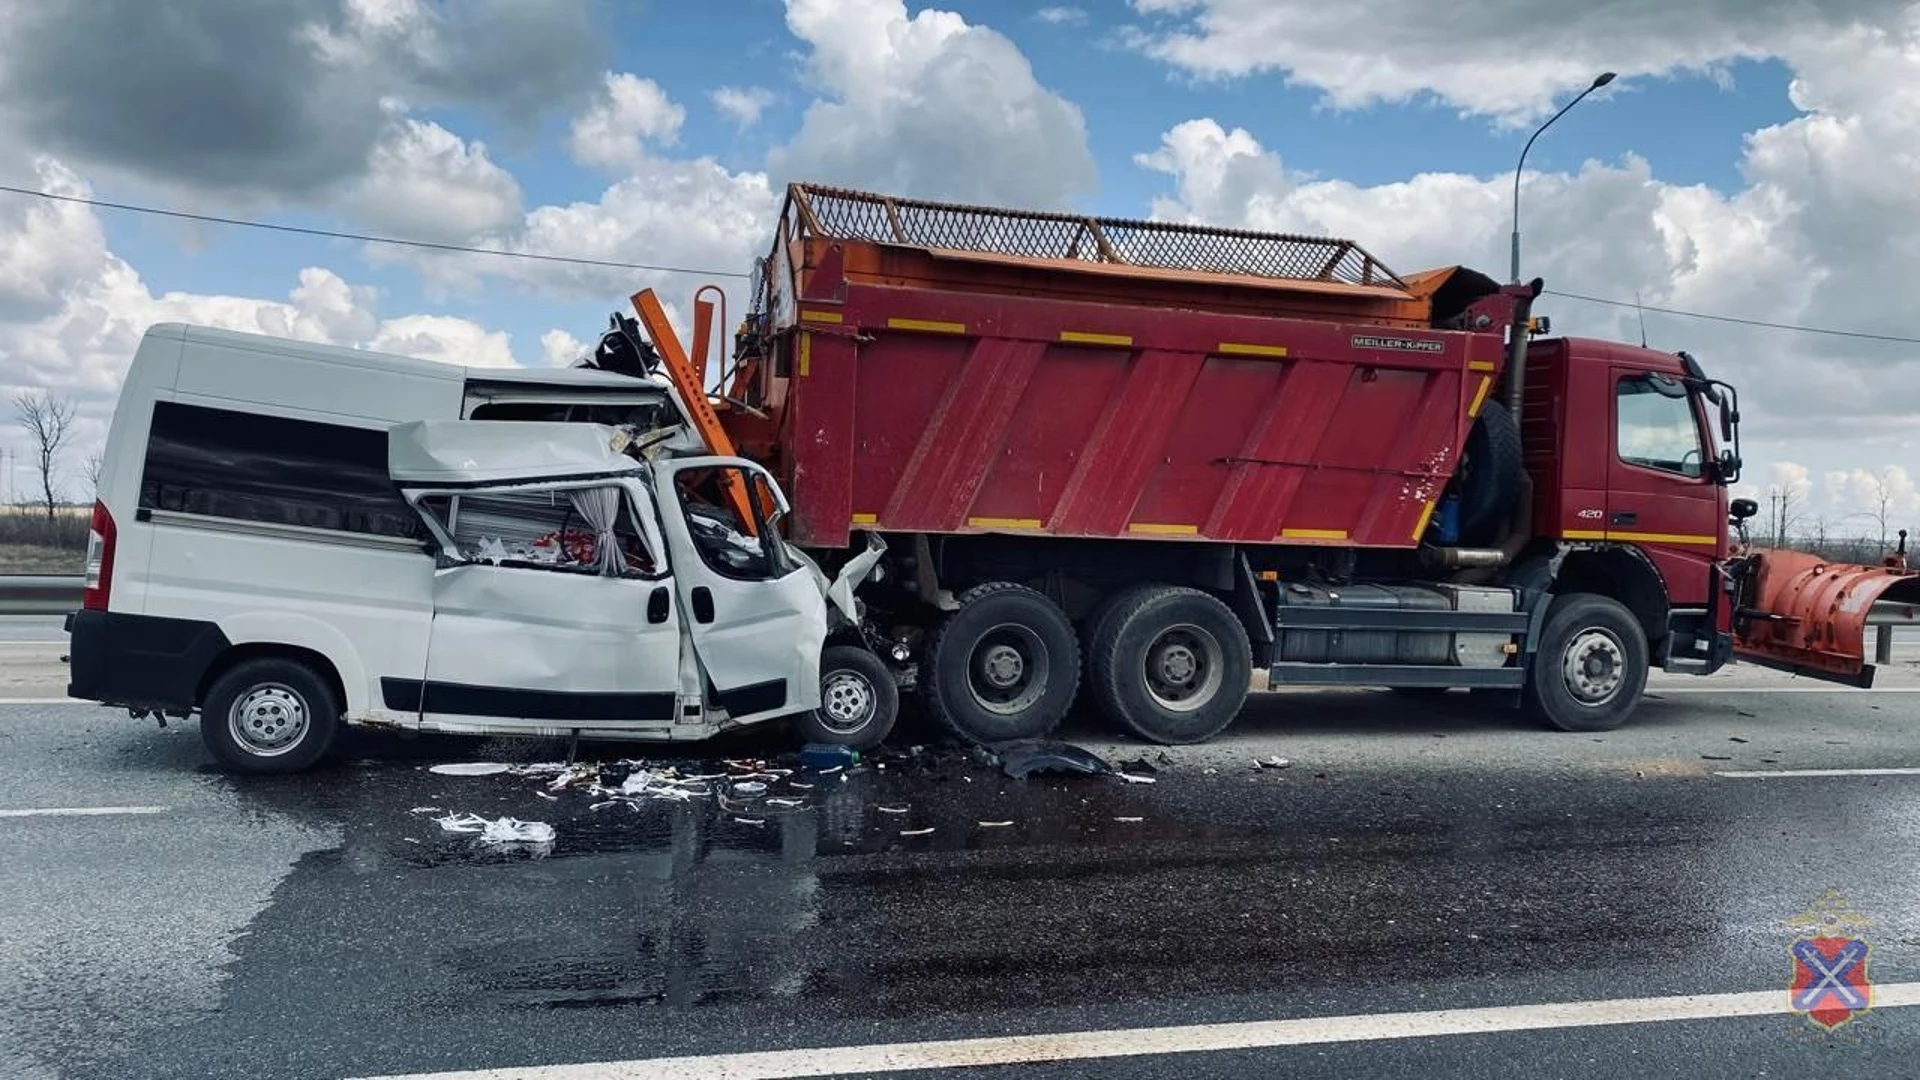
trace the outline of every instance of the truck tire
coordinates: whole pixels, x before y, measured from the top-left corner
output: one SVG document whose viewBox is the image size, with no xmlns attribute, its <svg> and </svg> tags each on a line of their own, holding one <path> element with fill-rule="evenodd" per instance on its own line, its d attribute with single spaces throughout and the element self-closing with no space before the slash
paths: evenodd
<svg viewBox="0 0 1920 1080">
<path fill-rule="evenodd" d="M 1523 482 L 1524 466 L 1520 434 L 1517 423 L 1503 404 L 1490 400 L 1485 403 L 1468 436 L 1456 478 L 1461 543 L 1471 546 L 1495 543 L 1500 539 Z"/>
<path fill-rule="evenodd" d="M 891 731 L 898 716 L 899 696 L 897 684 L 884 662 L 864 647 L 842 645 L 825 648 L 820 666 L 821 708 L 796 716 L 795 726 L 805 742 L 848 746 L 858 750 L 871 750 L 880 746 Z"/>
<path fill-rule="evenodd" d="M 1560 730 L 1572 732 L 1608 731 L 1619 727 L 1633 711 L 1644 691 L 1649 669 L 1649 649 L 1642 626 L 1624 606 L 1609 597 L 1587 593 L 1570 593 L 1552 599 L 1521 700 L 1528 714 Z"/>
<path fill-rule="evenodd" d="M 221 765 L 235 772 L 257 775 L 298 773 L 312 767 L 328 752 L 341 727 L 342 708 L 329 681 L 305 662 L 279 657 L 265 657 L 241 662 L 217 678 L 203 700 L 200 728 L 204 744 Z"/>
<path fill-rule="evenodd" d="M 1073 627 L 1063 611 L 1039 592 L 1013 583 L 995 582 L 977 586 L 958 597 L 959 608 L 940 620 L 927 644 L 919 680 L 928 714 L 937 724 L 965 742 L 988 743 L 1045 736 L 1056 727 L 1074 702 L 1081 660 Z"/>
<path fill-rule="evenodd" d="M 1124 592 L 1098 622 L 1089 649 L 1089 679 L 1102 710 L 1126 730 L 1150 743 L 1177 744 L 1203 742 L 1225 728 L 1238 714 L 1250 690 L 1251 647 L 1243 624 L 1228 606 L 1210 594 L 1186 587 L 1146 586 Z"/>
</svg>

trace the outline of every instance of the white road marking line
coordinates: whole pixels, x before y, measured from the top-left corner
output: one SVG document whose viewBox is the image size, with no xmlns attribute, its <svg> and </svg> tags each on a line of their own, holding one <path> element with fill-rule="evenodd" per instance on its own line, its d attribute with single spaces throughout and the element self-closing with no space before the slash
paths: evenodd
<svg viewBox="0 0 1920 1080">
<path fill-rule="evenodd" d="M 1747 778 L 1764 779 L 1782 777 L 1845 777 L 1868 776 L 1920 776 L 1920 767 L 1886 767 L 1881 768 L 1823 769 L 1740 771 L 1717 771 L 1712 775 L 1730 778 Z"/>
<path fill-rule="evenodd" d="M 0 818 L 16 818 L 50 816 L 99 816 L 122 815 L 148 815 L 166 812 L 170 808 L 163 806 L 97 806 L 89 807 L 10 809 L 0 809 Z"/>
<path fill-rule="evenodd" d="M 1812 687 L 1736 687 L 1718 688 L 1697 686 L 1680 688 L 1652 685 L 1646 689 L 1649 696 L 1676 694 L 1777 694 L 1784 693 L 1817 694 L 1847 694 L 1860 695 L 1920 693 L 1920 687 L 1884 687 L 1865 689 L 1837 685 Z"/>
<path fill-rule="evenodd" d="M 794 1078 L 1204 1052 L 1217 1052 L 1276 1047 L 1785 1014 L 1791 1011 L 1789 992 L 1784 988 L 1754 992 L 1589 1001 L 1378 1014 L 821 1048 L 405 1075 L 379 1078 L 383 1080 L 788 1080 Z M 1920 981 L 1873 986 L 1871 1004 L 1874 1009 L 1920 1005 Z"/>
</svg>

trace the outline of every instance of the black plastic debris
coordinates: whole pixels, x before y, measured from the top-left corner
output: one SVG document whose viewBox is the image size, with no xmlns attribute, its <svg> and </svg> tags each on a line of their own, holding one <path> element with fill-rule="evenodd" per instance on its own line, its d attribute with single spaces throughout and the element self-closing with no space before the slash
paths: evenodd
<svg viewBox="0 0 1920 1080">
<path fill-rule="evenodd" d="M 1037 740 L 1020 740 L 990 745 L 988 749 L 1001 769 L 1011 778 L 1024 779 L 1035 773 L 1061 773 L 1085 775 L 1103 775 L 1115 772 L 1114 767 L 1104 759 L 1082 748 L 1064 742 Z"/>
</svg>

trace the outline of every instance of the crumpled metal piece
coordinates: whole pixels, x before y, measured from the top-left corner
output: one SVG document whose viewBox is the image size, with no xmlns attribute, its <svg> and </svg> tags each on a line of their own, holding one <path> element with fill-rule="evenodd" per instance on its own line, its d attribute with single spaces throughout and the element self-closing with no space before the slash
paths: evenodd
<svg viewBox="0 0 1920 1080">
<path fill-rule="evenodd" d="M 1023 779 L 1036 772 L 1054 772 L 1085 775 L 1101 775 L 1115 773 L 1114 767 L 1104 759 L 1080 747 L 1064 742 L 1040 740 L 1021 740 L 991 745 L 990 749 L 1000 767 L 1010 778 Z"/>
</svg>

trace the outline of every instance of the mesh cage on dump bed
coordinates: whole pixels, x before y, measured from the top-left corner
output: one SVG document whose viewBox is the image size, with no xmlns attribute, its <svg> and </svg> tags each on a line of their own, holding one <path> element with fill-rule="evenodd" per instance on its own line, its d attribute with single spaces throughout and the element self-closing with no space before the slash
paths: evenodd
<svg viewBox="0 0 1920 1080">
<path fill-rule="evenodd" d="M 1225 229 L 1186 224 L 992 208 L 904 199 L 845 189 L 796 184 L 789 187 L 789 229 L 824 237 L 1003 255 L 1015 258 L 1069 260 L 1160 269 L 1405 289 L 1405 285 L 1396 275 L 1354 242 L 1330 238 Z"/>
</svg>

